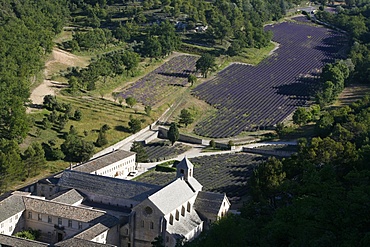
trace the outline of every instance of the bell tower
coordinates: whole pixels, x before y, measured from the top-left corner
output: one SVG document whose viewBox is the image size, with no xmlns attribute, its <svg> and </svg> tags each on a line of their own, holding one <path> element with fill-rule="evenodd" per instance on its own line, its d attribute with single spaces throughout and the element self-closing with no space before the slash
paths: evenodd
<svg viewBox="0 0 370 247">
<path fill-rule="evenodd" d="M 193 171 L 194 167 L 192 163 L 185 157 L 184 157 L 182 161 L 176 166 L 177 170 L 177 176 L 175 177 L 179 178 L 183 177 L 184 180 L 187 181 L 189 177 L 193 177 Z"/>
</svg>

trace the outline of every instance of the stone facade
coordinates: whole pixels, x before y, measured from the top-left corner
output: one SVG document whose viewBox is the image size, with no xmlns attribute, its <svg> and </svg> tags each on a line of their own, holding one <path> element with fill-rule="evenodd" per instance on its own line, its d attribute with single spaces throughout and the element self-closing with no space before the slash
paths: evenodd
<svg viewBox="0 0 370 247">
<path fill-rule="evenodd" d="M 161 236 L 166 247 L 174 247 L 180 238 L 190 242 L 212 223 L 226 214 L 230 206 L 226 195 L 202 191 L 202 185 L 193 177 L 194 167 L 188 159 L 184 158 L 177 166 L 177 174 L 173 181 L 165 186 L 160 186 L 148 184 L 106 176 L 97 172 L 85 172 L 77 169 L 67 170 L 51 178 L 41 180 L 36 186 L 36 193 L 17 192 L 0 202 L 0 245 L 10 242 L 16 232 L 26 229 L 40 230 L 41 235 L 39 242 L 40 246 L 95 246 L 111 246 L 140 247 L 151 246 L 151 242 L 157 237 Z M 126 165 L 131 163 L 132 156 L 124 153 L 115 153 L 114 155 L 127 160 L 123 162 L 115 160 L 108 155 L 111 164 L 107 165 L 107 170 L 119 168 L 121 164 Z M 99 164 L 107 161 L 100 160 Z M 101 167 L 96 171 L 102 171 Z M 94 163 L 95 169 L 98 165 Z"/>
</svg>

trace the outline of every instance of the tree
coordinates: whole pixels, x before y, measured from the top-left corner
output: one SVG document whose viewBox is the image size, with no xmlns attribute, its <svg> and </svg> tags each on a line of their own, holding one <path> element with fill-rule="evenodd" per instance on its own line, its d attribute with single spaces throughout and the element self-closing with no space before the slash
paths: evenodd
<svg viewBox="0 0 370 247">
<path fill-rule="evenodd" d="M 52 111 L 53 110 L 55 109 L 57 105 L 57 101 L 56 96 L 51 95 L 48 95 L 44 96 L 43 100 L 43 104 L 47 109 Z"/>
<path fill-rule="evenodd" d="M 230 149 L 236 144 L 231 140 L 229 140 L 227 145 L 228 145 L 229 150 Z"/>
<path fill-rule="evenodd" d="M 147 37 L 144 42 L 143 51 L 145 56 L 156 59 L 160 57 L 162 54 L 162 47 L 157 37 Z"/>
<path fill-rule="evenodd" d="M 165 56 L 169 54 L 176 49 L 177 49 L 181 41 L 177 34 L 176 34 L 174 25 L 167 20 L 163 21 L 159 26 L 155 25 L 153 27 L 153 33 L 154 33 L 159 36 L 158 40 L 161 46 L 161 50 L 162 56 Z"/>
<path fill-rule="evenodd" d="M 31 177 L 31 170 L 35 176 L 40 168 L 40 166 L 42 166 L 46 164 L 45 153 L 40 143 L 36 142 L 34 142 L 26 149 L 23 156 L 24 156 L 24 164 L 26 169 L 25 169 L 27 173 L 27 177 Z"/>
<path fill-rule="evenodd" d="M 218 39 L 220 39 L 220 43 L 222 44 L 224 39 L 229 36 L 232 32 L 231 26 L 229 21 L 222 15 L 220 15 L 216 25 L 214 25 L 214 36 Z"/>
<path fill-rule="evenodd" d="M 131 38 L 131 34 L 129 29 L 125 26 L 120 25 L 115 29 L 114 34 L 114 36 L 118 39 L 122 41 L 126 41 L 130 39 Z"/>
<path fill-rule="evenodd" d="M 127 77 L 129 72 L 130 70 L 132 75 L 133 75 L 133 70 L 138 66 L 140 59 L 140 55 L 135 52 L 127 50 L 123 53 L 122 58 L 123 65 L 125 66 L 125 70 L 127 71 Z"/>
<path fill-rule="evenodd" d="M 308 111 L 304 108 L 303 107 L 300 107 L 294 112 L 293 117 L 293 123 L 300 125 L 303 125 L 307 123 L 312 120 L 312 115 L 310 111 Z"/>
<path fill-rule="evenodd" d="M 80 109 L 76 109 L 73 116 L 76 121 L 80 121 L 82 117 L 82 111 L 81 113 Z"/>
<path fill-rule="evenodd" d="M 168 134 L 168 138 L 171 142 L 173 146 L 174 144 L 179 138 L 179 131 L 176 123 L 172 122 L 169 129 Z"/>
<path fill-rule="evenodd" d="M 127 105 L 131 108 L 133 108 L 133 107 L 137 102 L 135 98 L 130 96 L 131 97 L 126 98 L 125 100 Z"/>
<path fill-rule="evenodd" d="M 153 247 L 165 247 L 164 242 L 162 236 L 158 236 L 153 239 L 155 240 L 151 242 L 152 246 Z"/>
<path fill-rule="evenodd" d="M 279 186 L 285 178 L 287 176 L 283 170 L 283 166 L 282 162 L 274 157 L 270 157 L 265 163 L 263 163 L 256 168 L 251 179 L 251 187 L 253 188 L 254 192 L 255 199 L 260 197 L 269 198 L 271 206 L 276 207 L 275 197 Z"/>
<path fill-rule="evenodd" d="M 202 76 L 203 76 L 206 78 L 207 78 L 208 72 L 215 67 L 215 58 L 211 55 L 208 53 L 206 53 L 203 55 L 197 60 L 196 65 L 196 70 L 201 72 Z"/>
<path fill-rule="evenodd" d="M 23 178 L 24 174 L 24 169 L 20 154 L 21 154 L 19 147 L 16 141 L 12 140 L 0 139 L 0 181 L 1 185 L 6 188 L 6 183 L 15 179 L 19 179 Z"/>
<path fill-rule="evenodd" d="M 189 124 L 193 123 L 194 119 L 192 115 L 189 110 L 185 109 L 182 109 L 180 114 L 180 118 L 179 123 L 181 124 L 185 124 L 186 128 L 188 125 Z"/>
<path fill-rule="evenodd" d="M 149 116 L 151 115 L 152 107 L 150 105 L 146 105 L 144 108 L 144 110 L 148 117 Z"/>
<path fill-rule="evenodd" d="M 215 149 L 216 148 L 216 144 L 214 140 L 210 140 L 209 145 L 212 149 Z"/>
<path fill-rule="evenodd" d="M 16 233 L 15 236 L 21 238 L 23 238 L 31 240 L 38 240 L 40 236 L 41 235 L 39 230 L 34 230 L 30 229 L 28 230 L 24 230 Z"/>
<path fill-rule="evenodd" d="M 133 142 L 133 143 L 130 149 L 131 152 L 135 152 L 136 154 L 136 161 L 139 162 L 146 162 L 148 160 L 148 156 L 146 151 L 142 143 L 140 142 Z"/>
<path fill-rule="evenodd" d="M 76 135 L 67 135 L 66 140 L 62 143 L 61 148 L 62 151 L 65 155 L 67 161 L 72 161 L 81 162 L 88 161 L 92 156 L 94 152 L 94 146 L 92 142 L 89 142 L 84 140 L 80 137 Z"/>
<path fill-rule="evenodd" d="M 75 95 L 78 91 L 79 87 L 79 83 L 77 78 L 75 76 L 71 76 L 68 81 L 69 87 L 69 92 L 73 95 Z"/>
<path fill-rule="evenodd" d="M 107 124 L 105 124 L 100 128 L 105 132 L 111 129 L 111 127 Z"/>
<path fill-rule="evenodd" d="M 97 139 L 95 143 L 95 144 L 97 147 L 101 147 L 109 143 L 108 142 L 106 135 L 106 132 L 102 127 L 99 132 L 98 138 Z"/>
<path fill-rule="evenodd" d="M 129 127 L 131 133 L 137 133 L 140 129 L 141 131 L 141 121 L 139 119 L 135 118 L 134 118 L 131 116 L 130 116 Z"/>
<path fill-rule="evenodd" d="M 193 86 L 197 81 L 197 77 L 195 75 L 191 74 L 188 76 L 188 83 L 192 84 L 190 85 Z"/>
</svg>

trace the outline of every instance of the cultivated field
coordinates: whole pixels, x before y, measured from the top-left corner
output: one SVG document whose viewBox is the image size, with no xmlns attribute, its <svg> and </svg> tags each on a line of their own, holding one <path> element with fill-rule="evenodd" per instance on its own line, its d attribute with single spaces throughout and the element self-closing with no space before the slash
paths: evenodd
<svg viewBox="0 0 370 247">
<path fill-rule="evenodd" d="M 239 153 L 235 154 L 222 154 L 209 156 L 205 156 L 189 159 L 194 165 L 194 176 L 203 186 L 203 190 L 208 191 L 224 193 L 234 202 L 238 201 L 242 197 L 246 195 L 248 187 L 247 185 L 247 181 L 251 175 L 254 167 L 255 167 L 266 159 L 265 157 L 257 155 L 252 155 L 244 153 Z M 160 172 L 149 172 L 137 178 L 138 181 L 161 185 L 163 185 L 175 179 L 176 175 L 174 172 L 170 173 Z"/>
<path fill-rule="evenodd" d="M 149 105 L 153 106 L 164 99 L 169 95 L 176 93 L 178 86 L 185 86 L 188 82 L 188 77 L 190 73 L 195 73 L 195 64 L 198 58 L 199 57 L 187 55 L 181 55 L 173 58 L 145 76 L 126 89 L 121 92 L 120 95 L 121 97 L 126 98 L 132 96 L 136 99 L 141 103 L 145 105 Z"/>
<path fill-rule="evenodd" d="M 289 22 L 285 22 L 275 25 L 267 26 L 265 30 L 271 30 L 274 34 L 273 40 L 279 44 L 279 48 L 268 58 L 256 66 L 241 64 L 232 64 L 217 74 L 216 77 L 196 87 L 193 91 L 193 95 L 206 102 L 218 109 L 217 113 L 199 122 L 195 129 L 195 133 L 202 136 L 221 138 L 235 136 L 244 131 L 250 131 L 269 128 L 282 121 L 292 114 L 297 107 L 305 105 L 310 98 L 310 93 L 315 85 L 315 77 L 323 66 L 325 64 L 339 58 L 340 51 L 344 46 L 346 38 L 341 34 L 323 27 Z"/>
<path fill-rule="evenodd" d="M 159 141 L 161 142 L 156 142 L 150 143 L 144 146 L 145 151 L 148 156 L 148 162 L 156 162 L 162 160 L 168 160 L 174 158 L 190 149 L 190 147 L 186 145 L 180 143 L 176 143 L 172 146 L 169 142 Z"/>
</svg>

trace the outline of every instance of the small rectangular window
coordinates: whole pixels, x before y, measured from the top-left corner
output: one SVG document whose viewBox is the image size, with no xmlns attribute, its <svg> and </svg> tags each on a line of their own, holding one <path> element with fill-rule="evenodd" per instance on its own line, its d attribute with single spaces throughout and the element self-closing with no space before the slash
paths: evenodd
<svg viewBox="0 0 370 247">
<path fill-rule="evenodd" d="M 38 221 L 42 221 L 42 216 L 39 212 L 38 217 Z"/>
<path fill-rule="evenodd" d="M 150 229 L 154 229 L 154 223 L 152 221 L 150 224 Z"/>
<path fill-rule="evenodd" d="M 141 221 L 141 226 L 144 227 L 145 225 L 144 220 Z"/>
<path fill-rule="evenodd" d="M 4 223 L 1 223 L 1 228 L 3 228 L 4 227 Z"/>
<path fill-rule="evenodd" d="M 48 216 L 48 223 L 52 223 L 52 217 L 50 216 Z"/>
<path fill-rule="evenodd" d="M 28 212 L 28 219 L 32 219 L 32 212 Z"/>
<path fill-rule="evenodd" d="M 9 232 L 12 232 L 13 226 L 10 226 L 9 228 Z"/>
<path fill-rule="evenodd" d="M 58 225 L 62 225 L 62 219 L 60 218 L 58 218 Z"/>
<path fill-rule="evenodd" d="M 68 227 L 70 227 L 71 229 L 72 225 L 72 220 L 68 220 Z"/>
<path fill-rule="evenodd" d="M 78 222 L 78 229 L 82 229 L 82 223 L 80 222 Z"/>
<path fill-rule="evenodd" d="M 10 223 L 12 223 L 12 216 L 9 220 Z"/>
</svg>

